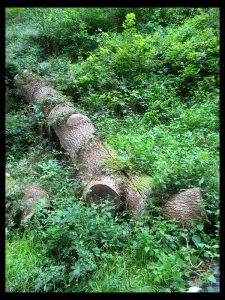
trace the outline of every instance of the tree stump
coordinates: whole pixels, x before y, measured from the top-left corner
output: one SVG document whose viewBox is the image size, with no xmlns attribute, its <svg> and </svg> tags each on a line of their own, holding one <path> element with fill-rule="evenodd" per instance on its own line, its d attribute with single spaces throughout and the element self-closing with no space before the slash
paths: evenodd
<svg viewBox="0 0 225 300">
<path fill-rule="evenodd" d="M 174 219 L 180 224 L 186 227 L 190 225 L 195 221 L 200 218 L 205 218 L 205 212 L 203 207 L 202 206 L 202 202 L 203 194 L 201 189 L 199 188 L 190 188 L 180 193 L 175 195 L 168 201 L 167 201 L 162 210 L 164 216 L 170 219 Z"/>
<path fill-rule="evenodd" d="M 22 213 L 21 220 L 23 222 L 29 222 L 32 217 L 37 211 L 38 209 L 43 208 L 50 207 L 50 202 L 49 197 L 47 192 L 44 188 L 39 185 L 35 184 L 33 184 L 25 187 L 25 191 L 24 192 L 25 194 L 22 199 L 23 204 L 24 202 L 25 208 Z"/>
</svg>

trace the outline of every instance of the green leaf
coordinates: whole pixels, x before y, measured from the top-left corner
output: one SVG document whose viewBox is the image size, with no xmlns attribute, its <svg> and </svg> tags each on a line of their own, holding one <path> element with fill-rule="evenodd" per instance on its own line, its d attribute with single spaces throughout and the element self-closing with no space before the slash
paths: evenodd
<svg viewBox="0 0 225 300">
<path fill-rule="evenodd" d="M 197 247 L 198 245 L 201 241 L 201 240 L 200 236 L 196 235 L 193 235 L 192 238 L 192 240 Z"/>
<path fill-rule="evenodd" d="M 199 185 L 200 185 L 205 181 L 204 177 L 202 177 L 199 181 Z"/>
<path fill-rule="evenodd" d="M 148 246 L 144 248 L 145 253 L 149 253 L 148 252 L 150 249 L 150 247 Z"/>
<path fill-rule="evenodd" d="M 70 274 L 69 282 L 73 281 L 74 279 L 78 279 L 80 276 L 80 265 L 78 264 L 76 268 L 76 269 L 73 270 Z"/>
<path fill-rule="evenodd" d="M 216 278 L 212 275 L 211 274 L 208 278 L 209 281 L 213 283 L 216 283 Z"/>
<path fill-rule="evenodd" d="M 197 228 L 200 230 L 203 230 L 204 226 L 203 224 L 199 224 L 198 226 L 197 224 Z"/>
<path fill-rule="evenodd" d="M 200 243 L 199 242 L 198 247 L 202 248 L 206 246 L 205 245 L 204 243 Z"/>
</svg>

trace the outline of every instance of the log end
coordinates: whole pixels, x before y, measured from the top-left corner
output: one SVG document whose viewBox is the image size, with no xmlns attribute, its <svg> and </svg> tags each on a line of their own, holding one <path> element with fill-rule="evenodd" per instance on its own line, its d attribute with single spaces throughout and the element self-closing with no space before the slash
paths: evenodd
<svg viewBox="0 0 225 300">
<path fill-rule="evenodd" d="M 37 210 L 37 207 L 45 208 L 50 206 L 50 202 L 48 194 L 45 189 L 43 189 L 40 185 L 34 184 L 26 186 L 24 196 L 22 200 L 25 206 L 25 208 L 22 214 L 21 219 L 22 222 L 29 222 Z"/>
<path fill-rule="evenodd" d="M 81 123 L 89 123 L 94 127 L 92 124 L 91 120 L 86 116 L 82 114 L 78 113 L 77 114 L 73 114 L 68 118 L 66 123 L 67 125 L 67 126 L 71 127 L 76 126 L 80 126 Z"/>
<path fill-rule="evenodd" d="M 113 199 L 118 198 L 119 198 L 119 196 L 116 192 L 115 190 L 114 190 L 110 187 L 104 184 L 95 184 L 90 188 L 90 192 L 87 194 L 86 199 L 92 199 L 98 200 L 108 198 L 108 197 Z"/>
<path fill-rule="evenodd" d="M 88 183 L 85 190 L 83 194 L 85 201 L 88 203 L 94 202 L 99 203 L 107 199 L 111 201 L 115 204 L 115 209 L 116 211 L 120 209 L 122 203 L 121 198 L 120 184 L 119 179 L 115 178 L 105 177 L 100 178 L 102 179 L 92 181 Z"/>
</svg>

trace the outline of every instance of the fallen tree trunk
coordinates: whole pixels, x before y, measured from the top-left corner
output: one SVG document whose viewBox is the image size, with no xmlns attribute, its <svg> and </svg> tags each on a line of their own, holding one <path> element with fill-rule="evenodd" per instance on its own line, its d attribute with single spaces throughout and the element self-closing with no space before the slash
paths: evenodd
<svg viewBox="0 0 225 300">
<path fill-rule="evenodd" d="M 73 105 L 65 100 L 63 96 L 50 87 L 46 80 L 34 78 L 34 75 L 25 70 L 21 76 L 15 75 L 15 83 L 18 92 L 28 103 L 39 104 L 41 109 L 49 123 L 53 127 L 62 147 L 68 152 L 72 162 L 76 164 L 78 170 L 77 174 L 81 179 L 83 186 L 83 194 L 84 200 L 88 203 L 92 201 L 98 202 L 102 199 L 109 198 L 113 200 L 115 204 L 116 210 L 126 210 L 137 213 L 143 210 L 146 198 L 146 194 L 135 187 L 132 175 L 113 170 L 107 166 L 105 160 L 110 157 L 110 153 L 106 147 L 97 136 L 95 127 L 89 118 L 81 113 L 77 113 Z M 175 219 L 179 223 L 184 226 L 188 226 L 198 218 L 205 214 L 201 206 L 202 198 L 202 191 L 198 188 L 193 188 L 185 191 L 172 197 L 163 207 L 162 211 L 164 216 L 171 219 Z"/>
<path fill-rule="evenodd" d="M 141 193 L 136 189 L 125 175 L 108 167 L 105 161 L 110 155 L 110 153 L 97 135 L 94 125 L 88 117 L 80 113 L 76 113 L 73 105 L 65 100 L 62 95 L 58 93 L 48 85 L 47 81 L 40 79 L 35 79 L 33 75 L 29 71 L 25 70 L 21 76 L 16 75 L 14 80 L 18 94 L 22 96 L 28 103 L 39 104 L 41 109 L 48 121 L 52 126 L 60 141 L 61 146 L 68 152 L 71 159 L 78 167 L 77 175 L 80 177 L 83 185 L 83 196 L 86 202 L 97 201 L 98 203 L 102 199 L 109 198 L 113 200 L 117 210 L 126 209 L 126 210 L 138 213 L 143 209 L 146 195 Z"/>
</svg>

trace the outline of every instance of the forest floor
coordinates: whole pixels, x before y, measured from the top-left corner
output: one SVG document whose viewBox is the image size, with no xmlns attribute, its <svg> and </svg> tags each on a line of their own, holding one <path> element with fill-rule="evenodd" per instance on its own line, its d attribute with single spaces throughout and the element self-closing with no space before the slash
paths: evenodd
<svg viewBox="0 0 225 300">
<path fill-rule="evenodd" d="M 6 20 L 6 170 L 10 175 L 6 180 L 6 224 L 8 232 L 6 239 L 6 292 L 184 292 L 193 285 L 203 288 L 203 292 L 219 292 L 219 84 L 219 18 L 217 9 L 152 9 L 114 9 L 102 11 L 95 9 L 12 9 L 7 10 Z M 55 89 L 63 94 L 80 111 L 85 113 L 93 122 L 99 135 L 115 154 L 108 164 L 116 170 L 133 172 L 148 188 L 148 199 L 145 210 L 138 220 L 129 219 L 125 213 L 111 214 L 111 203 L 103 202 L 100 209 L 94 205 L 86 206 L 80 196 L 80 183 L 75 175 L 76 165 L 71 164 L 66 154 L 61 148 L 53 130 L 46 122 L 39 108 L 28 104 L 16 93 L 12 78 L 21 72 L 27 69 L 48 80 Z M 209 223 L 199 223 L 187 229 L 163 217 L 160 206 L 174 194 L 191 187 L 201 187 L 204 192 L 204 204 Z M 42 209 L 36 214 L 32 223 L 22 227 L 16 218 L 11 218 L 12 208 L 20 206 L 25 185 L 34 183 L 41 184 L 49 193 L 53 210 L 46 213 Z"/>
</svg>

